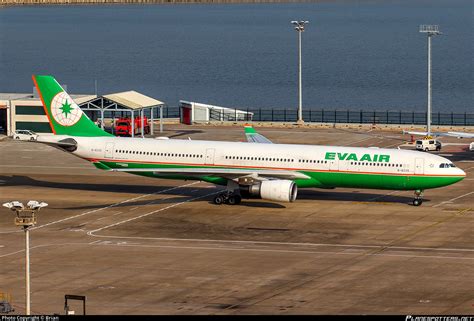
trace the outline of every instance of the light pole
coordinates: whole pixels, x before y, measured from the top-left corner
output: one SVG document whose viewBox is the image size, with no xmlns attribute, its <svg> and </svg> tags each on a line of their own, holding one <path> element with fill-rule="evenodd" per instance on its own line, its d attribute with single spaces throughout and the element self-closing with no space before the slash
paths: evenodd
<svg viewBox="0 0 474 321">
<path fill-rule="evenodd" d="M 299 69 L 298 67 L 299 75 L 299 98 L 298 115 L 297 124 L 302 124 L 304 123 L 302 113 L 302 34 L 305 30 L 305 25 L 310 22 L 309 21 L 305 21 L 301 20 L 302 21 L 291 21 L 291 22 L 294 26 L 295 30 L 298 32 L 299 54 Z"/>
<path fill-rule="evenodd" d="M 13 202 L 4 203 L 3 206 L 8 208 L 13 211 L 16 212 L 15 225 L 22 227 L 25 232 L 25 279 L 26 301 L 26 315 L 30 315 L 30 285 L 29 242 L 29 228 L 36 224 L 36 213 L 42 208 L 47 206 L 48 204 L 43 202 L 33 201 L 28 201 L 26 208 L 20 201 L 11 201 Z"/>
<path fill-rule="evenodd" d="M 419 32 L 427 34 L 428 42 L 428 91 L 427 114 L 427 136 L 431 136 L 431 121 L 432 113 L 431 108 L 432 101 L 431 74 L 431 37 L 436 35 L 440 35 L 441 33 L 439 29 L 438 25 L 420 25 Z"/>
</svg>

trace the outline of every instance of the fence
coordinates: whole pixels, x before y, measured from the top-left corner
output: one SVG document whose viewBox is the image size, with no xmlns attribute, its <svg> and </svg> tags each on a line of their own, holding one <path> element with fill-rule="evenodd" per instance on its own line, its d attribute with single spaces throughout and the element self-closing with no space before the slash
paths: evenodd
<svg viewBox="0 0 474 321">
<path fill-rule="evenodd" d="M 369 111 L 311 109 L 303 110 L 303 118 L 306 122 L 329 123 L 391 124 L 401 124 L 426 125 L 426 113 L 420 112 L 394 111 Z M 242 114 L 237 115 L 238 120 L 245 121 L 251 121 L 292 122 L 296 122 L 297 118 L 297 109 L 291 109 L 246 108 L 248 109 L 238 108 L 238 110 L 245 111 L 253 113 L 244 118 Z M 474 113 L 444 113 L 438 112 L 432 114 L 432 125 L 455 126 L 474 126 Z M 178 118 L 181 116 L 179 107 L 168 107 L 164 109 L 164 117 L 169 118 Z M 223 115 L 221 119 L 228 121 L 234 121 L 238 111 L 234 113 L 230 113 Z"/>
</svg>

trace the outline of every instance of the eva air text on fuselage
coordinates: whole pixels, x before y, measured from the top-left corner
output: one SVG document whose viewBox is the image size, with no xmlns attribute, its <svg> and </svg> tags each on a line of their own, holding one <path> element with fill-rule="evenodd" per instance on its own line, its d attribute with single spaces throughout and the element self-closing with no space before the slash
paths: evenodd
<svg viewBox="0 0 474 321">
<path fill-rule="evenodd" d="M 337 160 L 358 161 L 379 162 L 389 162 L 390 160 L 390 155 L 368 154 L 363 154 L 360 158 L 354 153 L 342 153 L 330 152 L 326 152 L 325 157 L 326 160 L 334 160 L 339 159 Z"/>
</svg>

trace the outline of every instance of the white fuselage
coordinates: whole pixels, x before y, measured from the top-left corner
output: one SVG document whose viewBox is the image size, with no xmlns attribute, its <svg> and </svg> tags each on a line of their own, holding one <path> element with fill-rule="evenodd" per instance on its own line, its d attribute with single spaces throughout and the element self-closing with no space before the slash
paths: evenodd
<svg viewBox="0 0 474 321">
<path fill-rule="evenodd" d="M 71 137 L 78 142 L 78 149 L 72 153 L 78 156 L 90 160 L 101 160 L 115 162 L 162 163 L 180 165 L 192 165 L 234 167 L 250 167 L 274 169 L 282 169 L 303 171 L 310 170 L 326 170 L 342 172 L 358 172 L 388 174 L 449 175 L 465 175 L 464 171 L 454 167 L 440 167 L 441 164 L 452 163 L 448 159 L 435 155 L 423 152 L 394 149 L 333 146 L 275 144 L 263 144 L 239 142 L 202 141 L 180 140 L 173 139 L 165 140 L 146 138 L 96 137 Z M 375 155 L 389 155 L 389 161 L 374 161 Z M 369 155 L 370 160 L 362 160 L 363 155 Z M 355 154 L 356 159 L 349 159 L 351 154 Z"/>
</svg>

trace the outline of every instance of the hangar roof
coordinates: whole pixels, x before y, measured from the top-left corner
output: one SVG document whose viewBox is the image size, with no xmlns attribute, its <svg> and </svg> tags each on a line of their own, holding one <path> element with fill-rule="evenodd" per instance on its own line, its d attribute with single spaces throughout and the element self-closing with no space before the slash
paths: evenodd
<svg viewBox="0 0 474 321">
<path fill-rule="evenodd" d="M 127 91 L 123 92 L 115 93 L 111 94 L 102 96 L 109 100 L 126 107 L 132 109 L 138 109 L 150 107 L 154 107 L 164 105 L 164 103 L 160 101 L 150 97 L 142 94 L 135 91 Z"/>
</svg>

